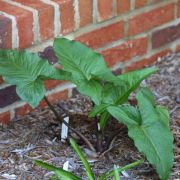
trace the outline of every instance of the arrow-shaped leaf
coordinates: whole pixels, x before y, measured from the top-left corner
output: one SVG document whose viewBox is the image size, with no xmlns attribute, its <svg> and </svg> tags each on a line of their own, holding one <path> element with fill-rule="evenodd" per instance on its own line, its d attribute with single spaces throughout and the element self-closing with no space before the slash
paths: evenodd
<svg viewBox="0 0 180 180">
<path fill-rule="evenodd" d="M 138 87 L 142 80 L 143 80 L 147 77 L 153 73 L 157 71 L 157 69 L 155 68 L 145 68 L 147 69 L 138 70 L 130 72 L 120 75 L 114 80 L 111 82 L 106 82 L 106 83 L 103 88 L 102 97 L 102 103 L 108 104 L 112 104 L 117 105 L 125 103 L 128 99 L 129 95 Z M 103 112 L 103 114 L 100 120 L 100 125 L 101 129 L 104 129 L 109 117 L 108 112 Z"/>
<path fill-rule="evenodd" d="M 116 104 L 121 104 L 127 101 L 128 98 L 131 93 L 132 92 L 136 89 L 143 80 L 149 76 L 157 71 L 157 68 L 153 68 L 154 67 L 150 68 L 146 68 L 141 70 L 137 70 L 120 75 L 118 77 L 119 80 L 127 82 L 126 83 L 126 89 L 125 87 L 124 91 L 118 99 L 117 98 Z"/>
<path fill-rule="evenodd" d="M 148 89 L 142 89 L 137 95 L 138 105 L 139 109 L 134 110 L 130 110 L 128 106 L 124 107 L 125 106 L 109 107 L 108 109 L 109 113 L 113 116 L 119 121 L 127 125 L 128 129 L 128 135 L 134 140 L 135 144 L 139 151 L 146 155 L 147 159 L 151 164 L 155 165 L 157 171 L 161 179 L 166 180 L 168 179 L 173 163 L 173 138 L 168 125 L 167 121 L 169 121 L 167 118 L 167 111 L 161 108 L 156 107 L 154 101 L 152 101 L 153 97 L 148 96 L 151 94 Z M 136 123 L 132 123 L 135 121 Z"/>
<path fill-rule="evenodd" d="M 53 47 L 59 62 L 62 66 L 64 70 L 71 73 L 72 74 L 71 79 L 71 81 L 77 85 L 77 89 L 82 93 L 86 95 L 91 97 L 95 103 L 95 104 L 99 104 L 101 101 L 101 95 L 102 87 L 100 81 L 96 81 L 99 80 L 112 81 L 115 77 L 107 66 L 103 58 L 100 54 L 95 52 L 91 49 L 77 41 L 72 41 L 65 38 L 58 38 L 60 39 L 55 39 Z"/>
</svg>

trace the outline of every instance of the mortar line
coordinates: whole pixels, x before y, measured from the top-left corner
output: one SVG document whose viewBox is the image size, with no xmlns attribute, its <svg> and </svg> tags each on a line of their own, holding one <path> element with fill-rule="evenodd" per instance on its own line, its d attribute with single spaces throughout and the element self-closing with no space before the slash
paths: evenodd
<svg viewBox="0 0 180 180">
<path fill-rule="evenodd" d="M 21 4 L 22 3 L 6 0 L 1 0 L 3 1 L 10 4 L 26 10 L 31 12 L 33 16 L 33 28 L 34 42 L 39 42 L 41 41 L 39 29 L 39 15 L 38 10 L 35 9 L 31 7 Z"/>
<path fill-rule="evenodd" d="M 71 33 L 65 36 L 64 37 L 72 39 L 72 38 L 75 39 L 75 38 L 87 33 L 91 32 L 91 31 L 99 29 L 118 22 L 121 20 L 127 21 L 128 18 L 129 20 L 130 16 L 131 18 L 132 12 L 129 12 L 131 13 L 121 15 L 113 18 L 114 19 L 112 19 L 105 21 L 102 22 L 97 24 L 91 24 L 78 30 L 78 31 Z M 132 11 L 134 12 L 132 13 L 136 12 L 135 15 L 144 12 L 144 9 L 153 10 L 155 6 L 157 8 L 158 8 L 164 5 L 166 5 L 165 2 L 163 2 L 157 6 L 153 5 L 148 7 Z M 47 45 L 52 44 L 53 39 L 49 39 L 49 40 L 43 42 L 47 44 Z M 128 39 L 144 34 L 146 32 L 143 32 L 134 36 L 129 36 Z M 39 45 L 38 43 L 36 46 L 33 46 L 28 49 L 32 49 L 33 52 L 33 48 L 37 48 L 35 47 Z M 166 23 L 164 24 L 166 24 L 170 23 L 168 22 Z M 173 3 L 174 0 L 172 0 Z M 162 24 L 161 27 L 163 26 Z M 95 1 L 97 0 L 93 0 Z M 171 4 L 170 2 L 169 4 Z"/>
<path fill-rule="evenodd" d="M 73 6 L 74 6 L 75 15 L 74 19 L 75 17 L 74 22 L 75 20 L 75 30 L 79 29 L 80 25 L 80 19 L 79 8 L 79 4 L 78 0 L 74 0 Z"/>
<path fill-rule="evenodd" d="M 60 16 L 60 12 L 59 8 L 60 8 L 58 3 L 54 2 L 50 0 L 39 0 L 42 2 L 49 5 L 53 6 L 54 10 L 54 36 L 56 37 L 60 34 L 61 30 L 61 25 Z"/>
<path fill-rule="evenodd" d="M 98 9 L 97 5 L 98 7 L 97 0 L 93 0 L 93 23 L 97 23 L 98 15 L 99 17 L 98 13 Z"/>
</svg>

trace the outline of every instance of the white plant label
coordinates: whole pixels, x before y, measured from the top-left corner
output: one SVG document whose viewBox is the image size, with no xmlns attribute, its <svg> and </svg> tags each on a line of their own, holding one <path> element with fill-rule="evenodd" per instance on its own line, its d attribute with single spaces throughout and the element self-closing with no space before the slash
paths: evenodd
<svg viewBox="0 0 180 180">
<path fill-rule="evenodd" d="M 67 140 L 68 134 L 68 127 L 63 123 L 62 122 L 61 136 L 61 142 L 65 142 L 66 138 Z M 68 123 L 69 123 L 69 117 L 65 117 L 64 120 L 65 121 Z"/>
<path fill-rule="evenodd" d="M 69 161 L 66 161 L 63 165 L 63 170 L 68 171 L 69 167 Z"/>
</svg>

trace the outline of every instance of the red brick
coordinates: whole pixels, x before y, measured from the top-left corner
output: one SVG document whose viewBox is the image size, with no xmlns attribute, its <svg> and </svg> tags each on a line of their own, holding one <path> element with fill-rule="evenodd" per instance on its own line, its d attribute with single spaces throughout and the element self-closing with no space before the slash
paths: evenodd
<svg viewBox="0 0 180 180">
<path fill-rule="evenodd" d="M 53 103 L 57 103 L 61 100 L 64 100 L 68 98 L 68 90 L 63 90 L 65 91 L 62 91 L 52 94 L 47 97 L 50 103 L 55 104 Z M 45 101 L 43 100 L 41 101 L 39 106 L 42 107 L 47 107 L 47 105 Z"/>
<path fill-rule="evenodd" d="M 152 34 L 152 48 L 154 49 L 160 47 L 176 40 L 180 39 L 180 22 L 179 24 L 167 27 L 157 31 Z"/>
<path fill-rule="evenodd" d="M 0 108 L 3 108 L 16 102 L 20 101 L 20 99 L 16 92 L 16 88 L 14 84 L 13 86 L 9 86 L 2 89 L 0 89 Z"/>
<path fill-rule="evenodd" d="M 0 48 L 12 48 L 12 24 L 11 19 L 8 18 L 2 15 L 0 15 L 0 28 L 1 26 L 0 31 Z"/>
<path fill-rule="evenodd" d="M 153 4 L 158 3 L 163 1 L 161 0 L 151 0 L 152 5 Z"/>
<path fill-rule="evenodd" d="M 145 0 L 136 0 L 135 3 L 135 8 L 145 7 L 143 6 L 147 5 L 147 2 L 149 1 Z"/>
<path fill-rule="evenodd" d="M 157 61 L 157 59 L 160 57 L 164 57 L 162 56 L 168 55 L 166 54 L 173 52 L 169 49 L 165 49 L 167 50 L 163 50 L 163 51 L 153 55 L 151 57 L 142 59 L 142 60 L 135 62 L 125 68 L 124 71 L 125 72 L 131 71 L 137 69 L 141 69 L 150 65 Z"/>
<path fill-rule="evenodd" d="M 107 50 L 101 52 L 104 57 L 106 61 L 110 67 L 114 65 L 119 62 L 130 60 L 133 57 L 145 54 L 147 50 L 147 44 L 148 42 L 146 37 L 144 37 L 142 38 L 130 40 L 126 42 L 125 43 Z"/>
<path fill-rule="evenodd" d="M 4 124 L 8 124 L 10 121 L 10 113 L 8 112 L 3 112 L 5 113 L 1 113 L 0 116 L 0 123 Z"/>
<path fill-rule="evenodd" d="M 62 91 L 52 94 L 48 96 L 47 97 L 50 103 L 52 104 L 57 103 L 61 100 L 64 100 L 68 98 L 68 90 L 63 90 L 65 91 Z M 33 109 L 30 105 L 26 104 L 23 106 L 15 109 L 15 113 L 16 117 L 18 116 L 22 116 L 28 114 L 33 111 Z M 42 100 L 39 105 L 38 107 L 47 107 L 47 105 L 45 101 L 43 100 Z M 0 115 L 0 123 L 1 121 L 1 113 Z"/>
<path fill-rule="evenodd" d="M 18 116 L 22 116 L 28 114 L 33 111 L 33 109 L 30 105 L 26 104 L 25 105 L 16 109 L 15 110 L 15 116 L 17 117 Z"/>
<path fill-rule="evenodd" d="M 53 37 L 54 33 L 54 11 L 53 6 L 48 5 L 40 1 L 34 0 L 27 0 L 29 1 L 23 0 L 15 0 L 15 1 L 27 6 L 31 7 L 37 10 L 39 14 L 39 21 L 40 31 L 41 39 L 44 40 L 48 39 L 49 38 Z M 24 22 L 26 21 L 28 20 L 24 20 Z"/>
<path fill-rule="evenodd" d="M 93 19 L 93 1 L 91 0 L 79 0 L 78 2 L 79 6 L 80 22 L 80 27 L 82 27 L 88 24 L 92 23 Z"/>
<path fill-rule="evenodd" d="M 74 18 L 75 14 L 73 3 L 74 3 L 73 0 L 52 0 L 54 1 L 60 5 L 60 14 L 61 28 L 61 32 L 62 34 L 66 34 L 70 32 L 74 31 L 75 27 L 75 19 L 74 21 L 75 17 Z"/>
<path fill-rule="evenodd" d="M 92 48 L 96 48 L 100 47 L 117 40 L 122 39 L 120 38 L 124 37 L 124 22 L 122 21 L 115 23 L 108 26 L 97 29 L 81 36 L 75 39 L 77 40 L 83 43 L 84 43 Z"/>
<path fill-rule="evenodd" d="M 176 47 L 176 52 L 180 52 L 180 45 L 179 43 Z"/>
<path fill-rule="evenodd" d="M 33 32 L 33 16 L 31 12 L 23 9 L 16 6 L 11 5 L 6 3 L 7 2 L 0 1 L 0 11 L 2 11 L 14 16 L 15 16 L 17 22 L 17 26 L 19 31 L 19 46 L 20 48 L 24 48 L 30 46 L 32 44 L 34 35 Z"/>
<path fill-rule="evenodd" d="M 126 12 L 130 10 L 130 0 L 117 0 L 117 14 L 121 14 Z"/>
<path fill-rule="evenodd" d="M 177 5 L 177 16 L 180 17 L 180 0 Z"/>
<path fill-rule="evenodd" d="M 98 21 L 101 21 L 112 18 L 113 16 L 113 0 L 105 0 L 107 1 L 102 0 L 98 0 Z"/>
<path fill-rule="evenodd" d="M 58 86 L 59 85 L 63 84 L 65 81 L 55 80 L 48 80 L 44 81 L 46 89 L 46 90 L 50 90 Z"/>
<path fill-rule="evenodd" d="M 166 6 L 154 9 L 148 12 L 147 12 L 137 15 L 129 20 L 129 35 L 134 35 L 151 29 L 154 27 L 158 26 L 172 20 L 174 17 L 174 4 L 168 4 Z"/>
</svg>

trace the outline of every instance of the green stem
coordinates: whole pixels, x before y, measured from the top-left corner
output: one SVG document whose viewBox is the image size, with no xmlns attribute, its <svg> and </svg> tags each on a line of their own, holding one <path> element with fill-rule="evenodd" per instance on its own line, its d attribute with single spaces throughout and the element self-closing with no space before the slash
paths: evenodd
<svg viewBox="0 0 180 180">
<path fill-rule="evenodd" d="M 121 168 L 117 168 L 117 170 L 119 173 L 123 171 L 127 170 L 136 166 L 144 162 L 144 159 L 142 159 L 137 161 L 136 161 Z M 104 180 L 108 178 L 108 177 L 112 177 L 114 174 L 114 170 L 112 170 L 102 175 L 97 179 L 102 180 Z"/>
<path fill-rule="evenodd" d="M 106 111 L 101 115 L 100 120 L 100 128 L 102 132 L 103 133 L 106 125 L 110 116 L 110 114 Z"/>
<path fill-rule="evenodd" d="M 95 128 L 96 140 L 97 151 L 100 152 L 102 151 L 102 139 L 103 141 L 102 137 L 102 133 L 103 132 L 99 131 L 98 127 L 98 123 L 99 123 L 97 118 L 96 116 L 94 120 L 95 124 Z"/>
</svg>

